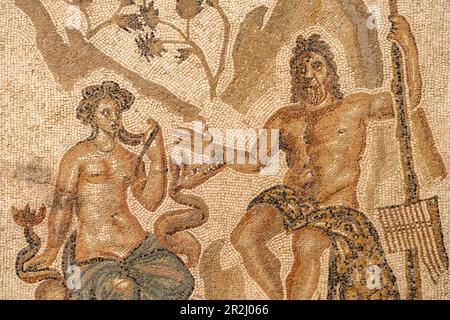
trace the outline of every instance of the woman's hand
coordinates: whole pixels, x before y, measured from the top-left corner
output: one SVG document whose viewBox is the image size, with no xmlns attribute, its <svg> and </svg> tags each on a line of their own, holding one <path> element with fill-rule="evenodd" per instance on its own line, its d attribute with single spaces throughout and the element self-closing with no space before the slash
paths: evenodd
<svg viewBox="0 0 450 320">
<path fill-rule="evenodd" d="M 152 129 L 159 125 L 157 121 L 151 118 L 150 118 L 148 119 L 147 120 L 147 125 Z"/>
<path fill-rule="evenodd" d="M 160 126 L 157 121 L 151 118 L 148 118 L 146 122 L 148 126 L 148 127 L 144 132 L 142 136 L 142 141 L 144 144 L 147 140 L 151 132 L 157 128 L 160 128 Z"/>
<path fill-rule="evenodd" d="M 150 118 L 146 121 L 148 126 L 147 133 L 147 134 L 153 130 L 157 128 L 160 128 L 160 126 L 157 121 L 151 118 Z"/>
</svg>

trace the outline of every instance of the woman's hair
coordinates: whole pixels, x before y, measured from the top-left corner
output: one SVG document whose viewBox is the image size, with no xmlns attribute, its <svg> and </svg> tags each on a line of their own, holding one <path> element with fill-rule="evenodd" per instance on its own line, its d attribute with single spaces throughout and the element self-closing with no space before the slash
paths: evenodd
<svg viewBox="0 0 450 320">
<path fill-rule="evenodd" d="M 136 99 L 133 94 L 127 90 L 122 88 L 116 82 L 106 81 L 99 85 L 89 86 L 82 90 L 82 95 L 83 97 L 76 110 L 76 116 L 84 125 L 89 125 L 93 128 L 93 132 L 88 140 L 91 140 L 95 138 L 98 132 L 98 127 L 94 120 L 95 109 L 98 107 L 100 102 L 105 99 L 111 99 L 117 104 L 119 114 L 130 109 Z M 124 143 L 130 145 L 137 145 L 141 143 L 142 135 L 133 134 L 127 131 L 123 127 L 119 129 L 119 139 Z"/>
<path fill-rule="evenodd" d="M 314 34 L 307 39 L 301 35 L 297 38 L 295 47 L 293 50 L 293 55 L 290 61 L 290 72 L 292 77 L 291 84 L 291 103 L 298 103 L 303 93 L 301 67 L 300 60 L 300 56 L 306 52 L 313 52 L 322 56 L 326 60 L 329 74 L 328 77 L 328 86 L 334 96 L 339 99 L 343 98 L 343 94 L 341 91 L 339 81 L 339 77 L 337 73 L 337 66 L 334 60 L 334 55 L 329 45 L 321 39 L 320 35 Z"/>
</svg>

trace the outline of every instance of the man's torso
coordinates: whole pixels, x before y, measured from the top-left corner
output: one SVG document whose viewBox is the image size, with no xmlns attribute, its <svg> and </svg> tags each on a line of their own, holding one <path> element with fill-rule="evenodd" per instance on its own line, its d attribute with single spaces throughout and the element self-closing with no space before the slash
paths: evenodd
<svg viewBox="0 0 450 320">
<path fill-rule="evenodd" d="M 366 139 L 367 114 L 368 106 L 362 101 L 350 96 L 333 105 L 326 106 L 318 111 L 307 111 L 297 106 L 289 106 L 279 112 L 282 148 L 286 153 L 287 161 L 289 169 L 283 182 L 298 192 L 300 196 L 314 199 L 324 205 L 345 205 L 351 207 L 357 206 L 356 197 L 356 188 L 360 174 L 360 160 L 365 149 Z"/>
</svg>

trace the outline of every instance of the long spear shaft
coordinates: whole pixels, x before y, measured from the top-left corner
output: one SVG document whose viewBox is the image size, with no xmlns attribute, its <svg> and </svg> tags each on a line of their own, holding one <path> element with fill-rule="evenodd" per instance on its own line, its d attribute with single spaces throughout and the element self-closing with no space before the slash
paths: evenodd
<svg viewBox="0 0 450 320">
<path fill-rule="evenodd" d="M 393 68 L 393 88 L 395 91 L 395 98 L 398 111 L 398 124 L 397 133 L 400 139 L 400 143 L 402 162 L 402 166 L 406 188 L 405 188 L 407 195 L 407 203 L 410 204 L 419 201 L 418 179 L 414 169 L 413 154 L 411 146 L 411 136 L 406 106 L 407 108 L 406 89 L 404 71 L 404 63 L 402 51 L 398 44 L 394 42 L 391 49 Z M 422 298 L 421 287 L 420 267 L 419 263 L 417 250 L 408 250 L 406 253 L 406 270 L 408 293 L 408 299 L 414 300 Z M 389 0 L 391 16 L 398 16 L 398 11 L 397 0 Z"/>
<path fill-rule="evenodd" d="M 402 163 L 408 203 L 413 203 L 419 200 L 418 180 L 414 169 L 413 154 L 411 144 L 411 136 L 409 123 L 408 119 L 406 97 L 406 89 L 403 63 L 404 63 L 402 51 L 398 44 L 394 42 L 391 49 L 393 66 L 393 85 L 395 92 L 395 97 L 398 110 L 398 133 L 400 140 Z M 398 15 L 397 0 L 390 0 L 390 7 L 391 15 L 394 16 Z"/>
</svg>

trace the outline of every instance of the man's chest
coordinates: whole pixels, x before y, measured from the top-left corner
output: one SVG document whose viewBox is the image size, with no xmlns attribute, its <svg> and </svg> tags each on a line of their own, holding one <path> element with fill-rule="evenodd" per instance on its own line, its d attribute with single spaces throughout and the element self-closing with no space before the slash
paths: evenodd
<svg viewBox="0 0 450 320">
<path fill-rule="evenodd" d="M 292 148 L 296 149 L 312 147 L 326 146 L 330 144 L 335 145 L 341 145 L 344 147 L 350 147 L 354 143 L 358 144 L 360 140 L 365 139 L 365 119 L 363 114 L 355 107 L 346 107 L 337 109 L 322 115 L 313 115 L 306 117 L 303 121 L 291 124 L 285 127 L 282 131 L 282 140 Z"/>
</svg>

